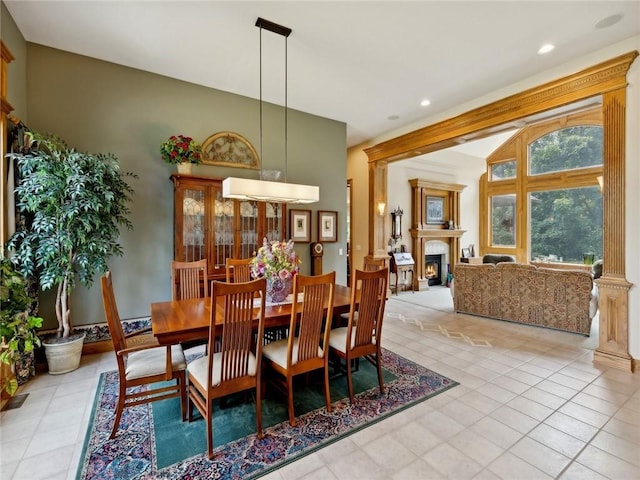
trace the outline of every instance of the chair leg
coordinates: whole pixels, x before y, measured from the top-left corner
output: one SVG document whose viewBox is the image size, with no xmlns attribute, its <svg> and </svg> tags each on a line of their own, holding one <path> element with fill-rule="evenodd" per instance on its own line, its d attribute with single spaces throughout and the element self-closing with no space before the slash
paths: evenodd
<svg viewBox="0 0 640 480">
<path fill-rule="evenodd" d="M 257 435 L 260 440 L 264 437 L 262 426 L 261 399 L 262 401 L 261 384 L 261 380 L 258 380 L 256 384 L 256 396 L 255 400 L 256 404 L 256 419 Z"/>
<path fill-rule="evenodd" d="M 115 414 L 114 423 L 109 439 L 115 438 L 119 425 L 124 408 L 125 404 L 126 396 L 126 388 L 122 379 L 119 379 L 119 392 Z"/>
<path fill-rule="evenodd" d="M 213 427 L 212 423 L 213 419 L 212 417 L 213 409 L 213 405 L 211 400 L 207 398 L 206 405 L 206 410 L 207 414 L 205 419 L 207 423 L 206 427 L 207 433 L 207 453 L 210 460 L 213 458 Z"/>
<path fill-rule="evenodd" d="M 180 395 L 181 409 L 182 419 L 183 423 L 186 419 L 187 413 L 187 391 L 186 378 L 186 374 L 183 370 L 179 375 L 177 379 L 178 386 L 180 391 Z"/>
<path fill-rule="evenodd" d="M 381 394 L 384 394 L 384 386 L 382 374 L 381 361 L 381 353 L 379 350 L 376 354 L 376 361 L 380 391 Z"/>
<path fill-rule="evenodd" d="M 288 405 L 289 421 L 291 426 L 295 426 L 296 424 L 294 409 L 293 396 L 293 378 L 291 375 L 287 375 L 287 385 Z"/>
<path fill-rule="evenodd" d="M 193 421 L 193 409 L 194 403 L 191 396 L 192 395 L 191 390 L 192 386 L 191 385 L 187 385 L 187 418 L 189 423 Z"/>
<path fill-rule="evenodd" d="M 351 363 L 351 359 L 347 357 L 346 360 L 347 369 L 346 367 L 348 389 L 350 401 L 353 405 L 354 401 L 353 387 L 352 380 Z"/>
<path fill-rule="evenodd" d="M 329 377 L 328 359 L 325 363 L 324 372 L 324 383 L 325 399 L 327 412 L 331 413 L 332 409 L 330 394 Z"/>
</svg>

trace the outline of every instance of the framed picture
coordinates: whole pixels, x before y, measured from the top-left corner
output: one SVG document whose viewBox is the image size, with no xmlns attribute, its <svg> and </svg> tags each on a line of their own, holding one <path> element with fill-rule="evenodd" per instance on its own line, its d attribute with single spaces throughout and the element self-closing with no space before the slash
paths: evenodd
<svg viewBox="0 0 640 480">
<path fill-rule="evenodd" d="M 471 257 L 470 250 L 469 248 L 462 248 L 462 257 L 465 258 L 469 258 Z"/>
<path fill-rule="evenodd" d="M 295 242 L 307 243 L 311 241 L 311 210 L 289 209 L 289 237 Z"/>
<path fill-rule="evenodd" d="M 444 197 L 435 197 L 428 196 L 426 199 L 426 224 L 444 224 Z"/>
<path fill-rule="evenodd" d="M 208 165 L 234 167 L 252 169 L 260 169 L 260 161 L 257 152 L 251 143 L 241 135 L 233 132 L 226 131 L 214 134 L 207 138 L 202 145 L 202 163 Z"/>
<path fill-rule="evenodd" d="M 337 211 L 317 211 L 318 219 L 318 242 L 337 242 Z"/>
</svg>

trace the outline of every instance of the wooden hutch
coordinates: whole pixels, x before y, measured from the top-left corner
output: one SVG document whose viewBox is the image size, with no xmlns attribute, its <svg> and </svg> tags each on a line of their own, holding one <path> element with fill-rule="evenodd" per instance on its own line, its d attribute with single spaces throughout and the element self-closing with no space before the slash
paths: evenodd
<svg viewBox="0 0 640 480">
<path fill-rule="evenodd" d="M 416 264 L 415 269 L 414 288 L 418 290 L 428 290 L 428 279 L 425 267 L 426 243 L 431 240 L 439 240 L 448 244 L 448 258 L 452 269 L 460 254 L 460 238 L 466 231 L 459 229 L 460 221 L 460 195 L 466 185 L 437 182 L 420 179 L 408 180 L 412 188 L 412 194 L 411 225 L 410 232 L 412 240 L 412 251 Z M 453 228 L 449 227 L 450 221 Z M 429 207 L 432 207 L 429 215 Z"/>
<path fill-rule="evenodd" d="M 174 259 L 178 261 L 194 261 L 206 258 L 208 262 L 208 280 L 225 278 L 225 258 L 248 258 L 254 256 L 264 239 L 282 241 L 286 232 L 286 205 L 280 203 L 222 198 L 222 179 L 180 174 L 173 174 L 171 178 L 174 184 Z"/>
</svg>

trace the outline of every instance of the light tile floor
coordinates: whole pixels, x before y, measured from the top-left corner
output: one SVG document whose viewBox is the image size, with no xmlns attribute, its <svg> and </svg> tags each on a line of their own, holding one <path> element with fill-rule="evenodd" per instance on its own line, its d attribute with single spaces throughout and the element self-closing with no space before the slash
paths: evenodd
<svg viewBox="0 0 640 480">
<path fill-rule="evenodd" d="M 552 479 L 576 480 L 595 479 L 630 480 L 640 479 L 640 374 L 632 374 L 592 363 L 592 355 L 597 342 L 597 322 L 589 337 L 453 313 L 451 299 L 447 288 L 434 287 L 428 292 L 394 294 L 388 303 L 383 336 L 384 347 L 460 382 L 458 386 L 316 452 L 265 477 L 271 480 L 318 479 Z M 60 376 L 39 374 L 22 389 L 30 394 L 22 407 L 0 413 L 0 479 L 74 479 L 100 371 L 116 369 L 113 353 L 84 356 L 80 370 Z"/>
</svg>

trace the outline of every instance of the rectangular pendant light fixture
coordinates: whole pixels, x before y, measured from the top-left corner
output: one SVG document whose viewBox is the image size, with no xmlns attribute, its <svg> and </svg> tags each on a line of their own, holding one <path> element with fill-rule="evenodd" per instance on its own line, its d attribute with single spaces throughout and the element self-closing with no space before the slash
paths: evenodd
<svg viewBox="0 0 640 480">
<path fill-rule="evenodd" d="M 279 203 L 304 204 L 314 203 L 319 201 L 319 187 L 315 186 L 259 180 L 232 177 L 228 177 L 222 181 L 222 194 L 224 198 L 231 198 L 243 200 L 250 200 L 265 201 Z"/>
<path fill-rule="evenodd" d="M 255 25 L 260 28 L 260 158 L 262 165 L 262 125 L 263 121 L 262 80 L 262 28 L 285 37 L 285 101 L 284 105 L 285 119 L 285 133 L 284 137 L 285 149 L 285 175 L 284 182 L 279 182 L 230 177 L 223 180 L 222 189 L 223 198 L 230 198 L 242 200 L 253 200 L 279 203 L 302 204 L 314 203 L 319 201 L 319 187 L 299 184 L 292 184 L 287 182 L 287 85 L 287 39 L 292 30 L 290 29 L 258 17 Z"/>
</svg>

